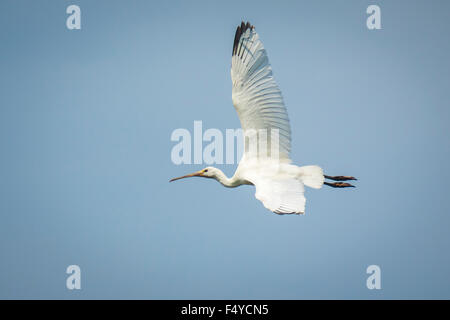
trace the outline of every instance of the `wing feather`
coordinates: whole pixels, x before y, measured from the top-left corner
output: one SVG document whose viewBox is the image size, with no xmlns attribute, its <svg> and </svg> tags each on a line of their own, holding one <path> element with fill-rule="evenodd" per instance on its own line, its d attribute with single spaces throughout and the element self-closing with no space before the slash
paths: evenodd
<svg viewBox="0 0 450 320">
<path fill-rule="evenodd" d="M 256 188 L 255 197 L 262 202 L 265 207 L 275 213 L 280 214 L 303 214 L 305 211 L 306 198 L 304 196 L 304 186 L 302 182 L 296 179 L 287 177 L 285 178 L 275 178 L 266 178 L 254 179 L 253 182 Z"/>
<path fill-rule="evenodd" d="M 232 90 L 232 98 L 234 106 L 237 111 L 244 132 L 250 129 L 258 130 L 262 129 L 266 129 L 269 136 L 272 129 L 278 129 L 279 135 L 279 157 L 285 159 L 290 159 L 289 155 L 291 147 L 291 130 L 288 115 L 284 103 L 281 92 L 274 79 L 266 51 L 253 26 L 249 23 L 245 24 L 243 21 L 236 31 L 233 48 L 231 75 L 233 87 Z"/>
</svg>

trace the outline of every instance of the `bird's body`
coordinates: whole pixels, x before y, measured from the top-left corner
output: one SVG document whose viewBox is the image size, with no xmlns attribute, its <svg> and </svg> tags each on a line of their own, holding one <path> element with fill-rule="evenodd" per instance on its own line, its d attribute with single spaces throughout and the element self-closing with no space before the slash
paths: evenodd
<svg viewBox="0 0 450 320">
<path fill-rule="evenodd" d="M 236 187 L 242 185 L 254 185 L 256 189 L 255 195 L 264 205 L 268 209 L 279 214 L 299 214 L 305 212 L 304 186 L 319 189 L 325 184 L 334 187 L 353 187 L 349 184 L 340 182 L 333 183 L 325 182 L 325 177 L 337 181 L 356 180 L 352 177 L 340 176 L 334 177 L 326 176 L 318 165 L 300 167 L 292 164 L 290 159 L 291 139 L 291 130 L 289 120 L 280 90 L 273 77 L 266 51 L 253 26 L 242 23 L 237 29 L 233 46 L 231 75 L 233 87 L 232 92 L 232 100 L 239 117 L 244 132 L 246 149 L 243 156 L 233 177 L 229 178 L 220 170 L 211 166 L 189 175 L 173 179 L 171 181 L 194 176 L 199 176 L 207 178 L 214 178 L 226 187 Z"/>
</svg>

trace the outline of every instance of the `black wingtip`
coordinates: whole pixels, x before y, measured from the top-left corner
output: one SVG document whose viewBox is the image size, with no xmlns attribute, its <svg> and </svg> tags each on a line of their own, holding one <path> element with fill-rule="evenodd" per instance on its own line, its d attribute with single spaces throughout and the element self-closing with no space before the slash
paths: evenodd
<svg viewBox="0 0 450 320">
<path fill-rule="evenodd" d="M 243 34 L 249 29 L 254 29 L 254 26 L 252 25 L 247 21 L 245 24 L 243 20 L 240 25 L 237 27 L 234 40 L 233 47 L 232 56 L 236 54 L 238 50 L 238 47 L 239 41 L 242 35 Z"/>
</svg>

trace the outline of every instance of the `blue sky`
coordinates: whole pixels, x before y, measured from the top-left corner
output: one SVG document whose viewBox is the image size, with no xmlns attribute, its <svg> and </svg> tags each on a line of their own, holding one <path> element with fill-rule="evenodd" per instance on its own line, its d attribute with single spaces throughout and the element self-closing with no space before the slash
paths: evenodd
<svg viewBox="0 0 450 320">
<path fill-rule="evenodd" d="M 448 200 L 449 120 L 448 95 L 450 67 L 448 56 L 450 45 L 445 39 L 450 30 L 448 1 L 376 1 L 381 8 L 382 30 L 369 31 L 366 26 L 366 8 L 374 1 L 165 1 L 96 1 L 1 1 L 0 6 L 0 133 L 0 215 L 0 298 L 137 298 L 141 299 L 184 298 L 246 298 L 250 299 L 357 298 L 450 298 L 449 253 L 450 206 Z M 256 28 L 268 52 L 276 79 L 282 91 L 292 125 L 292 158 L 297 165 L 318 164 L 330 175 L 342 174 L 358 176 L 357 189 L 307 190 L 307 214 L 303 216 L 278 216 L 266 210 L 254 197 L 253 186 L 228 189 L 211 180 L 194 179 L 168 184 L 170 178 L 201 169 L 202 165 L 174 165 L 171 161 L 171 133 L 177 128 L 192 129 L 194 120 L 202 120 L 204 128 L 239 128 L 239 121 L 231 103 L 230 65 L 234 31 L 241 20 L 249 20 Z M 67 30 L 65 8 L 72 3 L 81 6 L 82 30 Z M 65 287 L 67 265 L 80 265 L 83 289 L 70 291 Z M 381 266 L 382 290 L 366 289 L 366 267 L 373 264 Z M 232 176 L 236 165 L 220 165 L 221 170 Z"/>
</svg>

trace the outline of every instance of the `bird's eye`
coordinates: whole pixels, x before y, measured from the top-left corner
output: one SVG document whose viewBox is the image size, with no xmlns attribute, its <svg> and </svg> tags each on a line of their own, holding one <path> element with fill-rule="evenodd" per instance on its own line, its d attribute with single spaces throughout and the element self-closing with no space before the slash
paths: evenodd
<svg viewBox="0 0 450 320">
<path fill-rule="evenodd" d="M 208 169 L 205 169 L 204 172 L 208 172 Z"/>
</svg>

